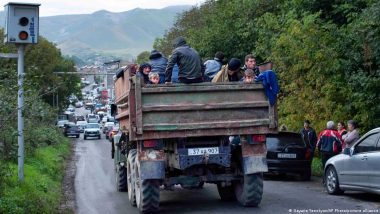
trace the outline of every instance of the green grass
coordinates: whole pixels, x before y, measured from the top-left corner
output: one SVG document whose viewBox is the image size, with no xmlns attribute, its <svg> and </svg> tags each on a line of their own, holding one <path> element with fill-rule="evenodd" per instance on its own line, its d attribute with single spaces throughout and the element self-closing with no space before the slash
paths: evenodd
<svg viewBox="0 0 380 214">
<path fill-rule="evenodd" d="M 11 174 L 7 178 L 0 191 L 0 213 L 16 214 L 27 213 L 57 213 L 60 203 L 62 197 L 61 184 L 64 173 L 65 159 L 70 153 L 70 141 L 63 138 L 61 143 L 36 149 L 33 155 L 26 158 L 24 171 L 25 177 L 25 181 L 21 183 L 18 181 L 17 168 L 17 164 L 9 163 L 9 166 Z"/>
<path fill-rule="evenodd" d="M 323 169 L 321 161 L 322 160 L 318 157 L 314 157 L 312 163 L 312 175 L 322 177 L 323 175 Z"/>
</svg>

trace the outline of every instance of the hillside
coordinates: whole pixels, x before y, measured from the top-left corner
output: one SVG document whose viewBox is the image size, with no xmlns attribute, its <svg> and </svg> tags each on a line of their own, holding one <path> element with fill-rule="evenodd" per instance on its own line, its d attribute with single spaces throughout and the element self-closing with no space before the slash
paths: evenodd
<svg viewBox="0 0 380 214">
<path fill-rule="evenodd" d="M 151 49 L 155 38 L 162 36 L 172 25 L 177 15 L 192 6 L 173 6 L 160 9 L 142 9 L 138 8 L 124 12 L 116 13 L 103 10 L 91 14 L 75 15 L 66 15 L 46 17 L 41 17 L 40 22 L 40 34 L 57 45 L 65 55 L 74 55 L 86 61 L 97 56 L 111 56 L 125 58 L 135 57 L 140 52 Z M 2 27 L 4 24 L 4 12 L 0 11 L 0 22 Z"/>
</svg>

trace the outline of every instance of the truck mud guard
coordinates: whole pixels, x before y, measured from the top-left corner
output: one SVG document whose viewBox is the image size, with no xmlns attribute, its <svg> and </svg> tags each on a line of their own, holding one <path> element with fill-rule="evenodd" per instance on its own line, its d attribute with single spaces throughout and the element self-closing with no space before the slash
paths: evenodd
<svg viewBox="0 0 380 214">
<path fill-rule="evenodd" d="M 242 141 L 242 150 L 243 168 L 244 174 L 251 174 L 261 172 L 268 172 L 268 168 L 266 159 L 266 155 L 267 151 L 265 143 L 255 144 L 250 144 L 249 145 L 247 141 Z"/>
<path fill-rule="evenodd" d="M 139 178 L 143 180 L 148 179 L 164 179 L 165 177 L 165 154 L 163 150 L 159 150 L 149 149 L 147 150 L 139 151 L 138 158 L 139 163 L 140 167 L 141 177 Z"/>
</svg>

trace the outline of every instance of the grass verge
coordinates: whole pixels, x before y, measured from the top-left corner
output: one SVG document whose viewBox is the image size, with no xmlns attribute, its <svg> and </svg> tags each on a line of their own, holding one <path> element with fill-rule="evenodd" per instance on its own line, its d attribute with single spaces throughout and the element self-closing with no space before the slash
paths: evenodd
<svg viewBox="0 0 380 214">
<path fill-rule="evenodd" d="M 22 183 L 18 181 L 17 164 L 13 163 L 6 163 L 9 169 L 9 173 L 5 180 L 0 191 L 0 213 L 16 214 L 27 213 L 57 213 L 62 197 L 62 192 L 61 183 L 63 178 L 65 167 L 65 158 L 69 156 L 70 152 L 70 140 L 63 138 L 61 142 L 62 143 L 43 147 L 36 149 L 33 154 L 26 157 L 24 169 L 25 179 Z"/>
</svg>

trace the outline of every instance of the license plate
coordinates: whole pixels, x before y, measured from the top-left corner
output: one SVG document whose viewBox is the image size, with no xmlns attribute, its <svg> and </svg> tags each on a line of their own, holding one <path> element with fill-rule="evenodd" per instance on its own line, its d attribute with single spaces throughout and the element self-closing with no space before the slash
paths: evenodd
<svg viewBox="0 0 380 214">
<path fill-rule="evenodd" d="M 219 154 L 219 147 L 210 147 L 208 148 L 194 148 L 188 149 L 188 155 L 191 156 L 198 155 L 202 155 L 206 153 L 209 154 Z"/>
<path fill-rule="evenodd" d="M 294 159 L 297 158 L 297 155 L 292 153 L 278 153 L 278 158 L 290 158 Z"/>
</svg>

